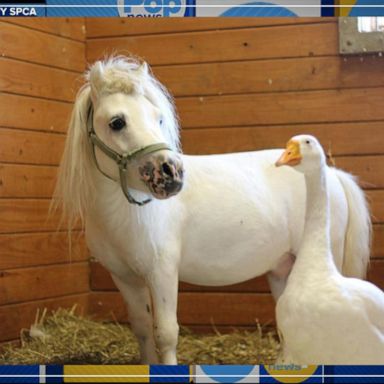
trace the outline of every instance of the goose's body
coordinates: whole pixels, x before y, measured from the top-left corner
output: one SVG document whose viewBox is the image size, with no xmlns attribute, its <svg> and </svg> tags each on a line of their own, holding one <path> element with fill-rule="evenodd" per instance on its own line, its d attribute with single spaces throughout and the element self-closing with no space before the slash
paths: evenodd
<svg viewBox="0 0 384 384">
<path fill-rule="evenodd" d="M 350 278 L 345 278 L 336 272 L 332 274 L 320 273 L 316 276 L 314 271 L 310 277 L 299 273 L 289 277 L 288 286 L 279 300 L 276 308 L 279 331 L 282 335 L 283 347 L 283 360 L 288 363 L 303 364 L 384 364 L 384 300 L 383 293 L 372 284 L 361 280 Z"/>
<path fill-rule="evenodd" d="M 283 345 L 282 360 L 287 363 L 308 364 L 384 364 L 384 293 L 373 284 L 359 279 L 343 277 L 334 265 L 329 237 L 329 204 L 326 171 L 325 157 L 321 147 L 317 140 L 309 136 L 299 136 L 288 145 L 286 156 L 278 165 L 288 164 L 297 165 L 298 170 L 304 173 L 307 189 L 307 213 L 302 243 L 296 256 L 296 261 L 289 277 L 285 291 L 278 300 L 276 311 L 277 322 Z"/>
</svg>

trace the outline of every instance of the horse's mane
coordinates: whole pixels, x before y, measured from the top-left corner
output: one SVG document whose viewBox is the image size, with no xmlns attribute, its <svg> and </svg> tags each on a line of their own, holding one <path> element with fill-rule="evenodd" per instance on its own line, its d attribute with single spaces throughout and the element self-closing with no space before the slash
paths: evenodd
<svg viewBox="0 0 384 384">
<path fill-rule="evenodd" d="M 178 122 L 172 99 L 168 92 L 153 75 L 147 65 L 132 57 L 114 56 L 93 64 L 85 74 L 86 83 L 82 86 L 77 95 L 71 117 L 65 147 L 60 166 L 56 185 L 51 206 L 51 211 L 62 207 L 63 218 L 68 222 L 69 229 L 73 228 L 75 222 L 79 217 L 83 224 L 88 207 L 93 203 L 92 196 L 94 196 L 94 184 L 92 176 L 93 167 L 91 149 L 87 134 L 87 122 L 89 109 L 94 101 L 101 95 L 122 92 L 126 93 L 139 92 L 145 95 L 151 103 L 162 111 L 162 123 L 161 128 L 167 142 L 173 150 L 180 151 Z"/>
</svg>

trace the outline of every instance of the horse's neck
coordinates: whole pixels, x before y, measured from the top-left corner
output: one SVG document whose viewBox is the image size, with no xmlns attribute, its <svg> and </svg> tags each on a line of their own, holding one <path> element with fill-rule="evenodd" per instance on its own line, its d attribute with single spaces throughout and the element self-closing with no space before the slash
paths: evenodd
<svg viewBox="0 0 384 384">
<path fill-rule="evenodd" d="M 122 191 L 119 183 L 112 181 L 100 174 L 96 174 L 95 183 L 96 194 L 95 204 L 90 215 L 90 219 L 98 222 L 107 229 L 108 232 L 115 230 L 125 230 L 126 232 L 135 233 L 138 241 L 150 232 L 152 238 L 163 235 L 167 228 L 173 228 L 181 217 L 181 210 L 179 206 L 177 197 L 167 200 L 162 201 L 152 198 L 152 201 L 142 207 L 128 202 Z M 139 201 L 146 200 L 149 195 L 136 190 L 130 189 L 130 192 L 135 199 Z M 161 243 L 160 239 L 154 241 Z M 178 212 L 177 216 L 174 211 Z"/>
<path fill-rule="evenodd" d="M 95 183 L 95 202 L 91 214 L 95 219 L 102 220 L 105 224 L 112 223 L 112 221 L 118 221 L 118 225 L 124 225 L 126 226 L 133 223 L 138 214 L 138 206 L 129 204 L 121 189 L 120 183 L 111 180 L 102 175 L 99 171 L 95 170 L 93 174 Z M 133 193 L 138 199 L 144 194 L 134 191 Z"/>
</svg>

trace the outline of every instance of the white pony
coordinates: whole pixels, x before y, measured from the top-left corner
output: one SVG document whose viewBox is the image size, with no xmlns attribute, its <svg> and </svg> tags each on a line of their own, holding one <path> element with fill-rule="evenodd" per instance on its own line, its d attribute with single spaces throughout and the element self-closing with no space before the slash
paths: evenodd
<svg viewBox="0 0 384 384">
<path fill-rule="evenodd" d="M 294 255 L 299 246 L 303 231 L 306 192 L 303 176 L 288 167 L 276 168 L 273 164 L 283 150 L 272 150 L 222 155 L 200 156 L 180 155 L 177 118 L 170 97 L 149 71 L 147 65 L 128 58 L 118 57 L 94 63 L 87 74 L 87 82 L 78 93 L 71 120 L 55 193 L 57 205 L 61 205 L 71 224 L 79 215 L 85 223 L 86 240 L 91 252 L 109 271 L 128 305 L 131 326 L 139 341 L 142 363 L 177 364 L 176 349 L 178 336 L 177 307 L 178 281 L 214 286 L 234 284 L 267 273 L 275 299 L 282 292 L 290 267 L 290 253 Z M 347 276 L 364 277 L 369 257 L 371 223 L 364 195 L 351 176 L 333 168 L 328 168 L 327 173 L 331 204 L 331 235 L 333 252 L 337 266 Z"/>
</svg>

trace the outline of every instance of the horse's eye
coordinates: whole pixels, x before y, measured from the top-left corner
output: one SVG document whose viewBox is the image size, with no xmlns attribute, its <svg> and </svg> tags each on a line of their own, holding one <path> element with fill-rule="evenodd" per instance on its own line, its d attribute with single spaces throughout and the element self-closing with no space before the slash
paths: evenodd
<svg viewBox="0 0 384 384">
<path fill-rule="evenodd" d="M 125 127 L 126 125 L 126 123 L 124 119 L 125 118 L 117 117 L 113 119 L 112 120 L 109 124 L 110 128 L 115 131 L 119 131 Z"/>
</svg>

